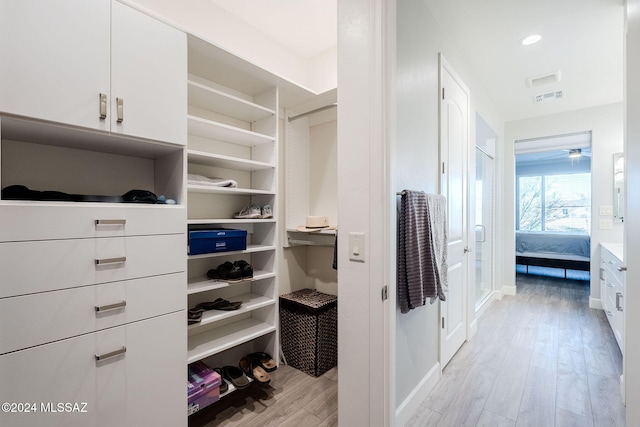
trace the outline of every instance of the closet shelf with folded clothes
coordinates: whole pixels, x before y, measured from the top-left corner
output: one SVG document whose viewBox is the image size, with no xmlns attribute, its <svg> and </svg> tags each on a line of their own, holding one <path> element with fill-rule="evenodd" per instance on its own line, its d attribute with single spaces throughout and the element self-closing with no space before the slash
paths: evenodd
<svg viewBox="0 0 640 427">
<path fill-rule="evenodd" d="M 254 171 L 265 170 L 275 168 L 274 164 L 270 163 L 246 159 L 201 151 L 189 149 L 187 153 L 189 163 L 207 166 L 211 166 L 221 168 L 253 172 Z"/>
</svg>

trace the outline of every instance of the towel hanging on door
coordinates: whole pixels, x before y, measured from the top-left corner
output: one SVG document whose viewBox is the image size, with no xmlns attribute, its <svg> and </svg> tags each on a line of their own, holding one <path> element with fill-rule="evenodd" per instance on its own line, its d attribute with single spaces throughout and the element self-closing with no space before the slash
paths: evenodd
<svg viewBox="0 0 640 427">
<path fill-rule="evenodd" d="M 402 314 L 420 306 L 424 305 L 428 297 L 432 304 L 438 297 L 441 301 L 446 301 L 447 281 L 447 238 L 446 199 L 443 195 L 429 194 L 418 191 L 404 190 L 401 194 L 401 198 L 398 229 L 398 298 Z"/>
</svg>

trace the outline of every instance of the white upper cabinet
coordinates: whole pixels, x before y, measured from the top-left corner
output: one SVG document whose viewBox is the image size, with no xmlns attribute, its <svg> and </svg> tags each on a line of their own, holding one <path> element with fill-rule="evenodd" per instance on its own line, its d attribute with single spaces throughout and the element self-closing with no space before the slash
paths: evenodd
<svg viewBox="0 0 640 427">
<path fill-rule="evenodd" d="M 187 70 L 186 37 L 184 33 L 116 1 L 106 0 L 64 0 L 53 2 L 0 0 L 0 59 L 4 65 L 0 71 L 0 112 L 57 122 L 132 136 L 185 145 L 186 141 Z"/>
<path fill-rule="evenodd" d="M 110 94 L 110 0 L 67 0 L 54 2 L 35 0 L 0 0 L 0 60 L 3 65 L 0 69 L 0 112 L 7 113 L 105 130 L 109 130 L 109 123 L 100 119 L 99 93 Z"/>
<path fill-rule="evenodd" d="M 187 44 L 185 34 L 129 7 L 114 1 L 112 12 L 112 52 L 111 63 L 112 69 L 111 82 L 111 131 L 117 133 L 186 145 L 187 131 Z M 122 101 L 121 122 L 118 121 L 118 100 Z"/>
</svg>

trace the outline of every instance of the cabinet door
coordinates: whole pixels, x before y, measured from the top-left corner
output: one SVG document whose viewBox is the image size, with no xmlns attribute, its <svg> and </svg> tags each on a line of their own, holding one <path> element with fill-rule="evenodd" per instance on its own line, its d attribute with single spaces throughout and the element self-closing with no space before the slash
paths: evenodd
<svg viewBox="0 0 640 427">
<path fill-rule="evenodd" d="M 98 129 L 108 130 L 108 122 L 100 119 L 100 93 L 108 94 L 110 86 L 109 71 L 109 48 L 110 0 L 63 0 L 55 1 L 27 0 L 0 0 L 0 92 L 0 112 L 13 114 Z"/>
<path fill-rule="evenodd" d="M 187 110 L 187 69 L 186 34 L 114 0 L 112 12 L 113 16 L 112 29 L 112 62 L 111 131 L 137 137 L 141 137 L 185 145 L 187 132 L 186 122 Z M 122 102 L 121 121 L 118 121 L 118 99 Z"/>
</svg>

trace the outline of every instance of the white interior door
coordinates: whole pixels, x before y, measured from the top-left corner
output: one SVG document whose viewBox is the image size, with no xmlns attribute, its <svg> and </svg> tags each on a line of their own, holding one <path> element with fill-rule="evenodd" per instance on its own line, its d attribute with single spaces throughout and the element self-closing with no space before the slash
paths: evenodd
<svg viewBox="0 0 640 427">
<path fill-rule="evenodd" d="M 441 89 L 440 118 L 440 149 L 442 165 L 441 192 L 447 199 L 448 217 L 448 289 L 445 302 L 440 301 L 441 313 L 440 358 L 443 369 L 467 338 L 468 262 L 468 205 L 467 201 L 469 126 L 469 91 L 445 60 L 441 57 L 440 68 L 441 74 L 440 83 Z"/>
</svg>

